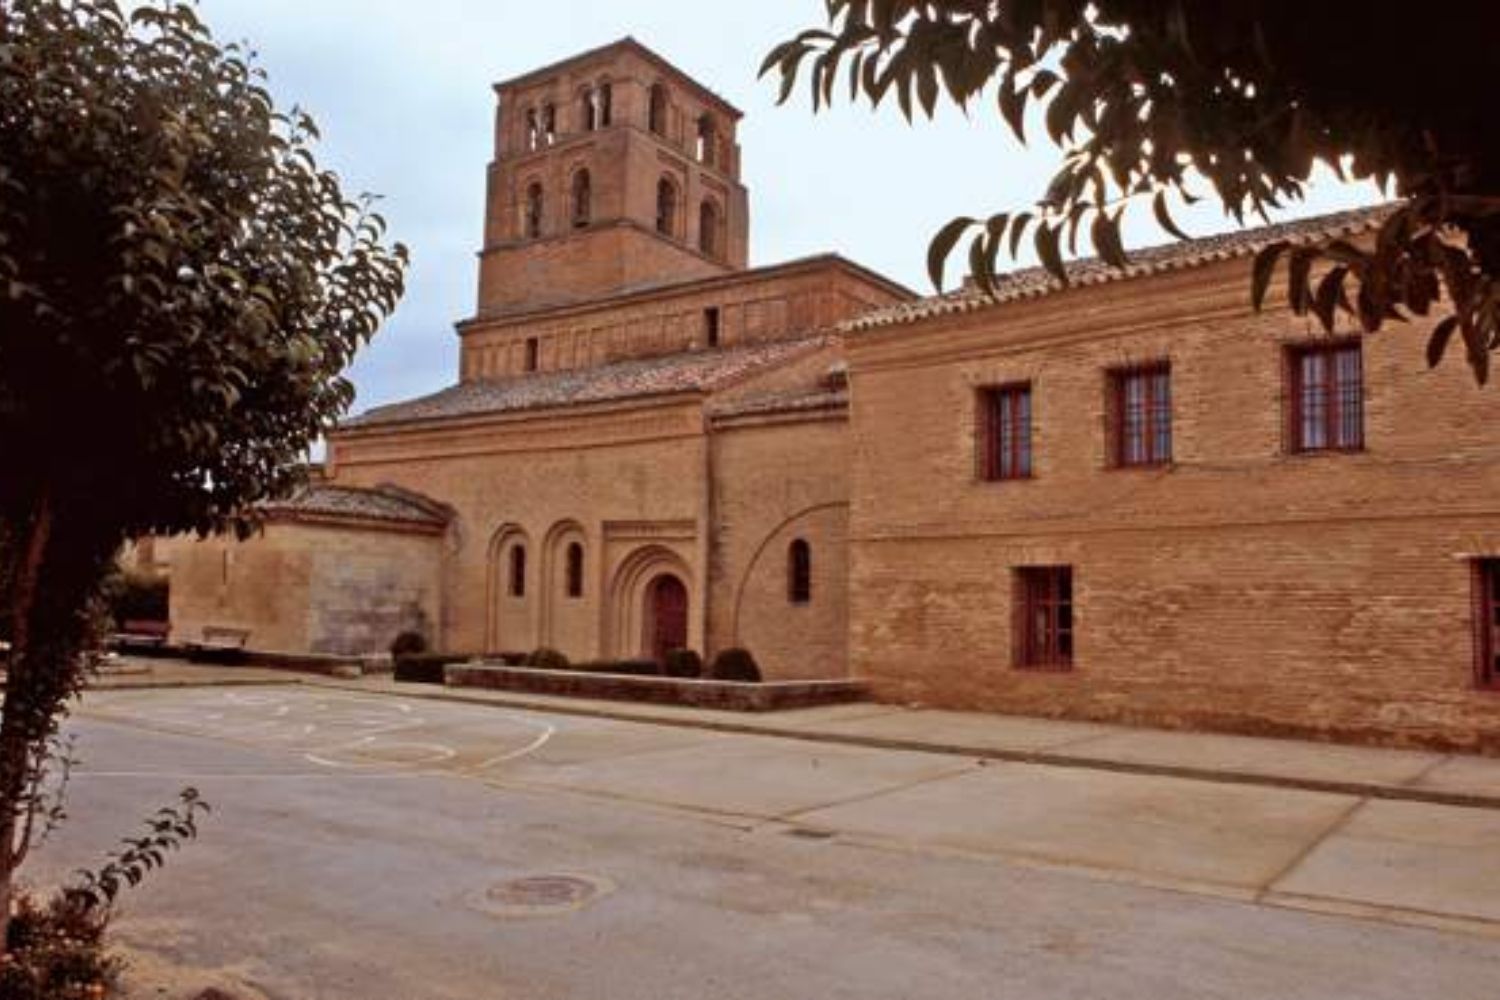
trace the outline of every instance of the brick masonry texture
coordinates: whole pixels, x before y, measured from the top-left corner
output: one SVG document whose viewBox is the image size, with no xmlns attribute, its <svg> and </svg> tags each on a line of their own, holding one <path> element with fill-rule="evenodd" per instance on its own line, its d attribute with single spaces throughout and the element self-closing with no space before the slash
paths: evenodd
<svg viewBox="0 0 1500 1000">
<path fill-rule="evenodd" d="M 326 483 L 271 511 L 266 533 L 248 544 L 171 541 L 173 619 L 181 638 L 208 624 L 252 628 L 252 646 L 283 651 L 379 652 L 408 627 L 450 652 L 497 653 L 553 646 L 575 660 L 643 656 L 654 648 L 656 581 L 671 575 L 687 592 L 686 644 L 708 656 L 735 644 L 752 649 L 769 680 L 860 677 L 884 699 L 958 708 L 1500 752 L 1500 693 L 1475 687 L 1470 561 L 1500 555 L 1500 402 L 1455 360 L 1427 371 L 1421 324 L 1362 338 L 1364 449 L 1348 454 L 1293 454 L 1288 446 L 1287 350 L 1324 339 L 1275 300 L 1259 315 L 1248 307 L 1251 253 L 1272 239 L 1370 238 L 1381 208 L 1140 251 L 1125 272 L 1079 261 L 1068 289 L 1034 269 L 1004 277 L 994 301 L 967 290 L 922 301 L 883 277 L 833 255 L 748 270 L 748 196 L 739 182 L 738 111 L 629 39 L 501 84 L 475 315 L 458 324 L 463 356 L 456 385 L 352 420 L 330 437 Z M 1151 468 L 1112 469 L 1106 435 L 1111 370 L 1163 361 L 1170 365 L 1172 462 Z M 1072 566 L 1073 668 L 1042 673 L 1013 665 L 1017 568 Z M 1031 384 L 1033 470 L 1025 481 L 980 481 L 977 395 L 984 386 Z M 797 540 L 811 545 L 811 602 L 791 601 L 788 552 Z M 582 94 L 610 84 L 612 124 L 585 129 Z M 721 240 L 704 253 L 695 230 L 704 197 L 723 208 Z M 574 227 L 568 197 L 579 168 L 592 178 L 589 224 Z M 657 185 L 668 176 L 679 196 L 672 233 L 656 232 Z M 525 232 L 525 191 L 534 183 L 545 190 L 540 236 Z M 532 139 L 528 112 L 554 107 L 553 141 Z M 699 162 L 695 130 L 712 121 L 714 162 Z M 667 94 L 661 133 L 651 131 L 651 88 Z M 567 586 L 573 547 L 583 555 L 579 592 Z"/>
<path fill-rule="evenodd" d="M 1258 316 L 1248 308 L 1248 259 L 1236 259 L 960 312 L 937 311 L 907 324 L 867 328 L 848 344 L 852 375 L 851 658 L 888 698 L 936 705 L 1196 727 L 1500 750 L 1500 696 L 1474 687 L 1468 556 L 1496 553 L 1500 537 L 1500 452 L 1493 435 L 1500 404 L 1456 362 L 1426 371 L 1424 329 L 1398 326 L 1363 339 L 1366 448 L 1354 454 L 1290 454 L 1286 445 L 1284 351 L 1322 336 L 1278 301 Z M 1105 443 L 1106 371 L 1117 366 L 1163 360 L 1171 364 L 1173 462 L 1162 468 L 1110 469 Z M 1075 667 L 1067 673 L 1015 670 L 1011 634 L 1014 567 L 1071 564 L 1074 574 Z M 1034 475 L 1029 481 L 983 482 L 976 477 L 976 389 L 1017 380 L 1032 384 Z"/>
</svg>

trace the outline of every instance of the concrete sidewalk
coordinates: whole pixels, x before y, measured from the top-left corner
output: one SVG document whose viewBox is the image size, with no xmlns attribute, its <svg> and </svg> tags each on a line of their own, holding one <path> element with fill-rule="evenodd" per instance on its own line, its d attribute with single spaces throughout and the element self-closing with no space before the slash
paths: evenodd
<svg viewBox="0 0 1500 1000">
<path fill-rule="evenodd" d="M 1335 793 L 1362 797 L 1500 809 L 1500 758 L 1217 734 L 1167 731 L 1103 724 L 861 703 L 768 713 L 747 713 L 400 683 L 380 674 L 353 680 L 242 666 L 215 666 L 154 659 L 148 672 L 100 678 L 95 689 L 298 683 L 378 695 L 391 695 L 746 734 L 787 737 L 825 743 L 950 754 L 969 757 Z"/>
</svg>

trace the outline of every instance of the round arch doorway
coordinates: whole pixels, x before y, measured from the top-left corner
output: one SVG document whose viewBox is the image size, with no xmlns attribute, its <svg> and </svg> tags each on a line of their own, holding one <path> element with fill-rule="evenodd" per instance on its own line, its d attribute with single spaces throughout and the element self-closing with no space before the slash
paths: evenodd
<svg viewBox="0 0 1500 1000">
<path fill-rule="evenodd" d="M 652 580 L 646 591 L 645 625 L 644 634 L 647 655 L 662 663 L 670 651 L 686 648 L 688 624 L 688 597 L 686 587 L 678 577 L 670 573 L 663 573 Z"/>
</svg>

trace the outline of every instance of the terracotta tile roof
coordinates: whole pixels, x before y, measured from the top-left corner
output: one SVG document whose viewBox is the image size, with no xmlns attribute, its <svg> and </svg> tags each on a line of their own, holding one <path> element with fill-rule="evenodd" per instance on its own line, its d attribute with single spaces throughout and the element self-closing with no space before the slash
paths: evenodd
<svg viewBox="0 0 1500 1000">
<path fill-rule="evenodd" d="M 287 500 L 266 504 L 263 509 L 273 519 L 341 519 L 388 522 L 394 524 L 440 528 L 446 525 L 449 517 L 440 504 L 400 488 L 381 486 L 373 489 L 318 483 L 307 486 Z"/>
<path fill-rule="evenodd" d="M 1273 225 L 1237 231 L 1131 251 L 1127 268 L 1114 268 L 1098 258 L 1084 258 L 1065 265 L 1074 286 L 1096 285 L 1199 266 L 1228 259 L 1249 256 L 1278 239 L 1301 243 L 1351 236 L 1376 229 L 1393 208 L 1387 204 Z M 892 326 L 938 316 L 967 312 L 1021 299 L 1035 298 L 1060 291 L 1064 286 L 1039 266 L 998 275 L 993 299 L 972 286 L 937 296 L 875 310 L 841 324 L 838 330 L 852 332 Z"/>
<path fill-rule="evenodd" d="M 596 367 L 536 373 L 499 379 L 464 382 L 424 397 L 378 408 L 344 423 L 344 428 L 357 429 L 409 421 L 449 419 L 670 394 L 710 391 L 829 343 L 829 337 L 821 336 L 717 350 L 705 350 L 623 361 Z"/>
<path fill-rule="evenodd" d="M 849 397 L 846 389 L 812 388 L 802 388 L 774 393 L 769 393 L 711 407 L 709 413 L 712 418 L 727 418 L 731 417 L 841 409 L 847 406 Z"/>
</svg>

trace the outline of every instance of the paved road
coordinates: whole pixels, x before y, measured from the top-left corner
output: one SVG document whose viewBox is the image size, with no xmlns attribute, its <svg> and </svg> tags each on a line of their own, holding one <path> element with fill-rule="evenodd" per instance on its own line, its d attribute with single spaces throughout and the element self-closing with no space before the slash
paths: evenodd
<svg viewBox="0 0 1500 1000">
<path fill-rule="evenodd" d="M 196 784 L 216 807 L 202 838 L 128 901 L 120 928 L 148 981 L 166 965 L 186 966 L 268 998 L 390 1000 L 765 998 L 1278 998 L 1495 998 L 1500 970 L 1500 812 L 1297 791 L 968 759 L 287 687 L 91 693 L 75 725 L 84 762 L 72 791 L 73 822 L 35 857 L 30 875 L 43 880 L 90 861 L 184 783 Z"/>
</svg>

